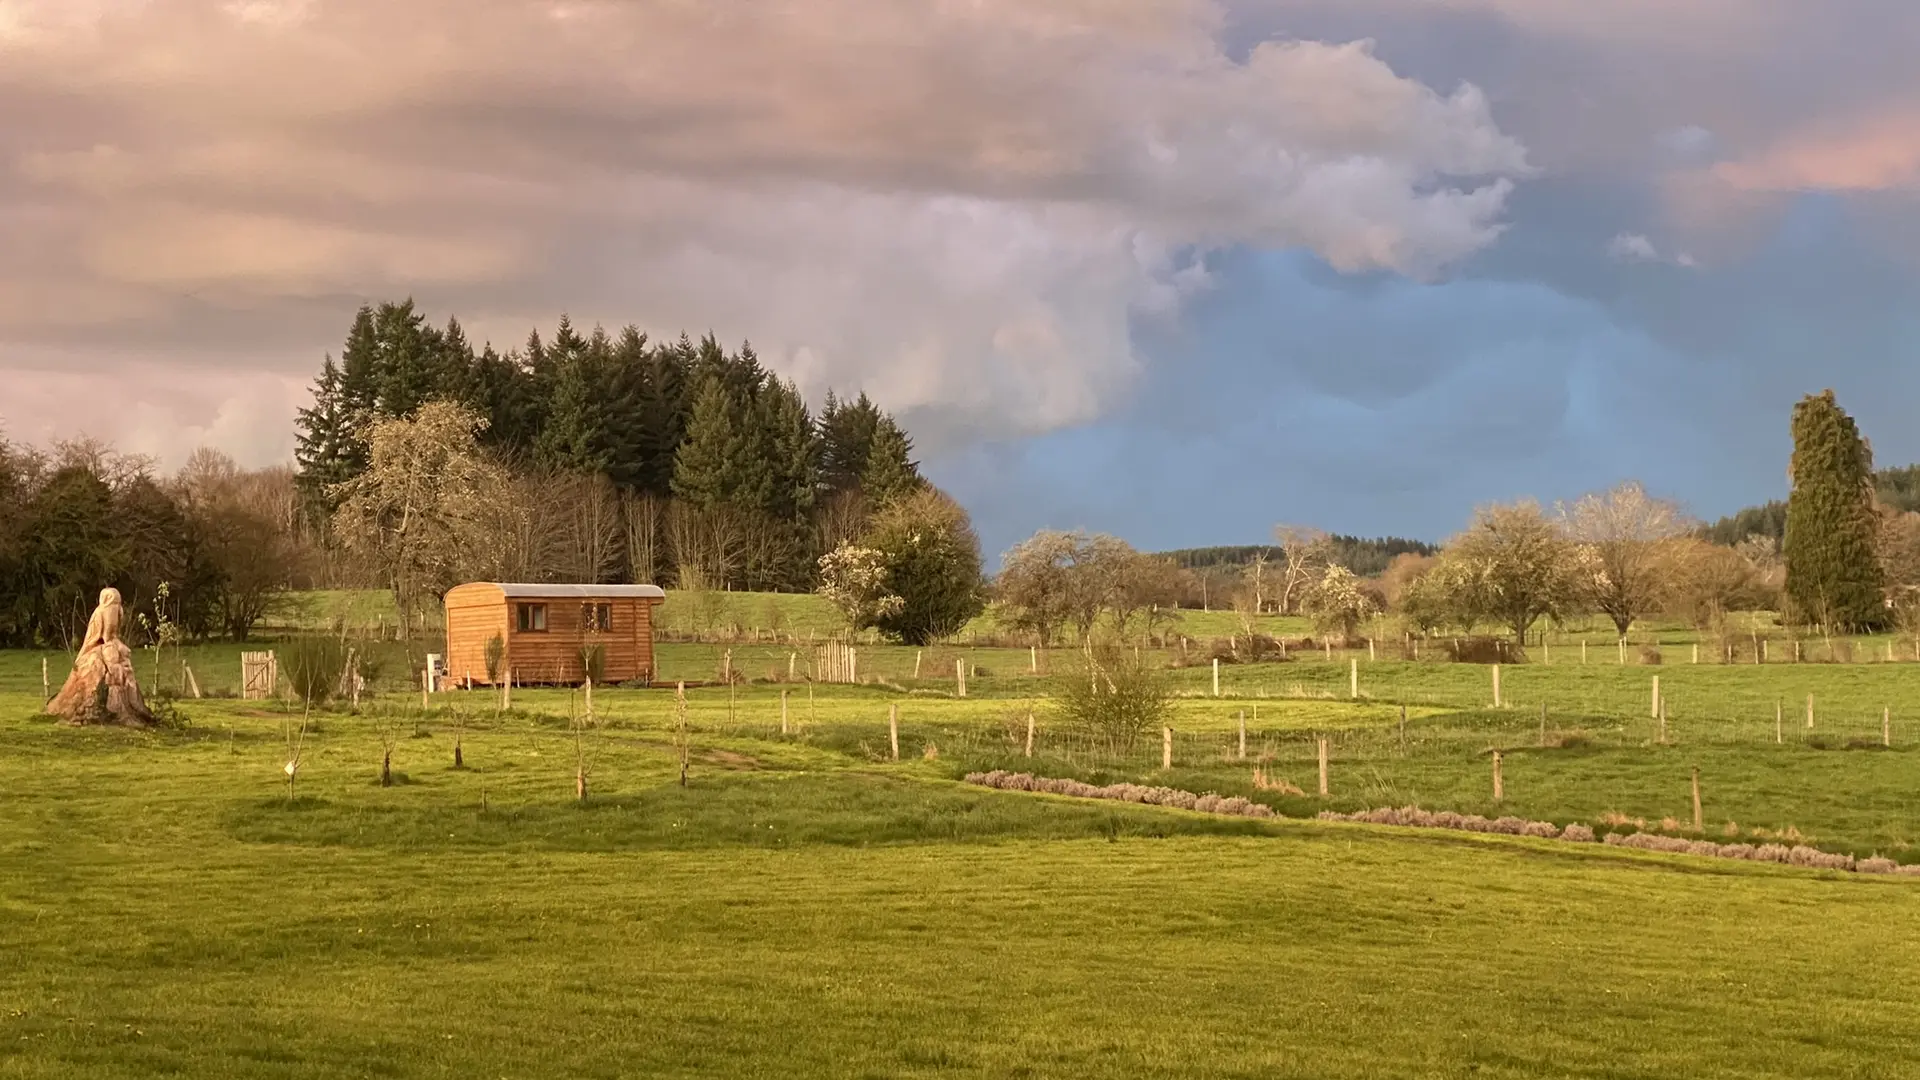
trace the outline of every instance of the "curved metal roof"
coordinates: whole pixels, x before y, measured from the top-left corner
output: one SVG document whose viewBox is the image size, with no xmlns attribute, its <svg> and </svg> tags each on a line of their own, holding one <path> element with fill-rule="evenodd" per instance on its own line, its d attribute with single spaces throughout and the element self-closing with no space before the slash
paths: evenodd
<svg viewBox="0 0 1920 1080">
<path fill-rule="evenodd" d="M 580 598 L 585 599 L 640 598 L 664 599 L 665 591 L 655 585 L 591 585 L 567 584 L 490 583 L 498 586 L 507 598 L 560 599 Z"/>
</svg>

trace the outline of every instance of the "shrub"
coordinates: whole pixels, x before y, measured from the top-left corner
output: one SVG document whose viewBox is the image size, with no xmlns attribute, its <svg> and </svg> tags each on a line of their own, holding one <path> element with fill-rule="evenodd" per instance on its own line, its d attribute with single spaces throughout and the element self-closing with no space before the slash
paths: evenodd
<svg viewBox="0 0 1920 1080">
<path fill-rule="evenodd" d="M 338 687 L 346 666 L 346 646 L 339 638 L 328 635 L 297 638 L 280 660 L 281 671 L 296 698 L 309 707 L 320 705 L 332 698 Z"/>
<path fill-rule="evenodd" d="M 1147 735 L 1164 725 L 1171 711 L 1171 690 L 1165 675 L 1126 651 L 1112 646 L 1089 650 L 1083 671 L 1067 675 L 1056 703 L 1065 723 L 1101 739 L 1116 749 L 1132 749 Z"/>
<path fill-rule="evenodd" d="M 484 661 L 488 682 L 493 685 L 500 682 L 503 671 L 505 652 L 505 644 L 501 635 L 496 633 L 486 642 L 484 650 Z"/>
</svg>

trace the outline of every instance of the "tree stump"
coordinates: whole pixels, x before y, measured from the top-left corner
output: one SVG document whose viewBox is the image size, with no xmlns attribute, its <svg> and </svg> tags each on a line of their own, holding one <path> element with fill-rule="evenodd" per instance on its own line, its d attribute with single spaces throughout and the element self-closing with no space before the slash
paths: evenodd
<svg viewBox="0 0 1920 1080">
<path fill-rule="evenodd" d="M 114 723 L 135 726 L 149 726 L 156 720 L 145 704 L 136 677 L 131 649 L 119 638 L 123 615 L 122 598 L 116 589 L 103 589 L 72 672 L 59 692 L 47 706 L 47 712 L 75 725 Z"/>
</svg>

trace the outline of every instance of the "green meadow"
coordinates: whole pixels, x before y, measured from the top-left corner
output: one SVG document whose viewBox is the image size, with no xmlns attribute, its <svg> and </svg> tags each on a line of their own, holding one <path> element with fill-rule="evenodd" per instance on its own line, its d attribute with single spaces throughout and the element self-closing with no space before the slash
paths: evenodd
<svg viewBox="0 0 1920 1080">
<path fill-rule="evenodd" d="M 1700 770 L 1706 836 L 1775 839 L 1920 863 L 1920 662 L 1715 664 L 1620 662 L 1609 645 L 1501 667 L 1497 708 L 1491 667 L 1343 652 L 1219 668 L 1193 651 L 1174 668 L 1173 734 L 1120 749 L 1070 727 L 1050 701 L 1075 654 L 1008 648 L 862 646 L 863 686 L 810 685 L 801 609 L 758 641 L 703 642 L 694 628 L 661 646 L 662 681 L 690 683 L 683 727 L 671 688 L 575 690 L 447 691 L 424 703 L 411 674 L 428 642 L 369 644 L 381 673 L 359 710 L 236 700 L 239 645 L 139 658 L 149 687 L 178 688 L 189 666 L 207 698 L 180 700 L 175 725 L 152 731 L 65 728 L 41 716 L 41 653 L 0 653 L 0 1077 L 214 1076 L 1493 1077 L 1901 1077 L 1920 1074 L 1919 880 L 1647 853 L 1593 844 L 1319 822 L 1316 812 L 1400 805 L 1691 834 L 1691 777 Z M 983 788 L 960 778 L 990 768 L 1246 795 L 1283 815 L 1259 820 Z M 318 596 L 252 648 L 287 648 L 271 636 L 326 624 L 338 607 L 383 618 L 376 603 Z M 1493 752 L 1503 755 L 1505 799 L 1492 799 Z M 1328 744 L 1328 796 L 1317 795 L 1320 741 Z M 1664 728 L 1651 707 L 1655 675 L 1668 708 Z M 68 658 L 45 654 L 56 685 Z M 302 762 L 289 790 L 290 741 Z"/>
</svg>

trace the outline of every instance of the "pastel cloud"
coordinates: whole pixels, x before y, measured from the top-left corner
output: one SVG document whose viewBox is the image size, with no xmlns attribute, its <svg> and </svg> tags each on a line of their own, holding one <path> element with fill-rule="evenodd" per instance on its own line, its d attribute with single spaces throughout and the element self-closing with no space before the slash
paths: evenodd
<svg viewBox="0 0 1920 1080">
<path fill-rule="evenodd" d="M 1523 146 L 1497 128 L 1485 97 L 1469 84 L 1437 90 L 1399 76 L 1364 43 L 1266 41 L 1238 60 L 1222 51 L 1219 8 L 1203 0 L 1052 4 L 820 0 L 777 8 L 741 0 L 684 3 L 269 0 L 76 5 L 10 1 L 0 108 L 41 119 L 0 137 L 0 193 L 31 209 L 24 244 L 0 259 L 0 281 L 68 302 L 0 305 L 0 336 L 19 347 L 111 343 L 154 330 L 188 347 L 226 322 L 326 310 L 340 327 L 359 299 L 411 294 L 505 343 L 568 307 L 578 321 L 635 319 L 656 332 L 711 329 L 753 342 L 812 390 L 864 385 L 913 418 L 934 444 L 980 432 L 1041 432 L 1099 416 L 1138 376 L 1129 322 L 1139 314 L 1171 314 L 1205 280 L 1204 252 L 1233 245 L 1314 250 L 1337 268 L 1430 275 L 1495 241 L 1512 181 L 1530 174 Z M 224 363 L 309 371 L 330 338 L 259 342 Z"/>
</svg>

